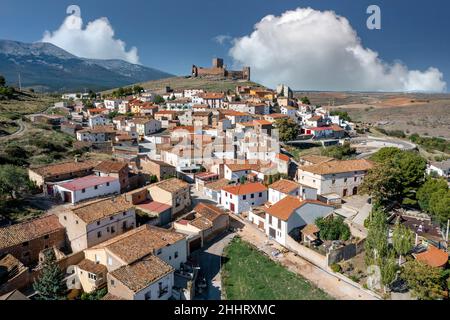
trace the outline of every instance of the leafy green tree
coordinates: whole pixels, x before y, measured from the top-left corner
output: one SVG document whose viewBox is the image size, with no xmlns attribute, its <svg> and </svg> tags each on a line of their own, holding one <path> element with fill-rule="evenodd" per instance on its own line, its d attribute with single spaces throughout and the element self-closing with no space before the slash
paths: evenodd
<svg viewBox="0 0 450 320">
<path fill-rule="evenodd" d="M 154 103 L 157 104 L 161 104 L 165 103 L 165 101 L 163 97 L 159 95 L 156 95 L 154 99 Z"/>
<path fill-rule="evenodd" d="M 18 194 L 29 191 L 32 187 L 32 183 L 30 181 L 26 172 L 23 168 L 11 165 L 2 165 L 0 168 L 0 194 L 4 196 L 5 195 L 9 195 L 12 199 L 16 199 Z"/>
<path fill-rule="evenodd" d="M 243 177 L 240 177 L 240 184 L 245 184 L 246 180 L 245 176 L 241 176 Z"/>
<path fill-rule="evenodd" d="M 298 135 L 299 135 L 300 129 L 297 123 L 296 123 L 291 119 L 280 119 L 275 122 L 275 126 L 279 131 L 279 139 L 284 142 L 292 141 L 297 139 Z"/>
<path fill-rule="evenodd" d="M 443 280 L 441 270 L 438 268 L 434 268 L 416 260 L 413 260 L 406 263 L 403 268 L 401 276 L 407 283 L 414 295 L 421 300 L 431 300 L 442 299 L 444 295 Z"/>
<path fill-rule="evenodd" d="M 397 221 L 395 227 L 393 231 L 392 242 L 393 247 L 395 251 L 399 257 L 399 266 L 401 263 L 402 256 L 406 254 L 411 251 L 414 245 L 414 236 L 412 232 L 404 226 L 400 224 L 398 220 Z"/>
<path fill-rule="evenodd" d="M 308 97 L 306 95 L 304 98 L 303 96 L 300 100 L 302 103 L 303 104 L 307 105 L 311 105 L 311 103 Z"/>
<path fill-rule="evenodd" d="M 376 207 L 372 212 L 370 217 L 368 227 L 368 235 L 365 243 L 366 263 L 367 265 L 376 264 L 379 260 L 387 256 L 389 246 L 388 241 L 388 228 L 386 218 L 387 218 L 385 213 L 381 207 Z"/>
<path fill-rule="evenodd" d="M 381 283 L 383 284 L 385 293 L 387 291 L 386 289 L 396 280 L 397 272 L 397 266 L 395 258 L 393 253 L 391 252 L 392 253 L 388 253 L 387 257 L 382 258 L 380 264 L 379 262 L 381 277 Z"/>
<path fill-rule="evenodd" d="M 0 75 L 0 87 L 4 87 L 6 84 L 6 80 L 4 76 Z"/>
<path fill-rule="evenodd" d="M 143 87 L 138 85 L 134 85 L 136 86 L 133 86 L 133 93 L 135 94 L 139 94 L 145 91 Z"/>
<path fill-rule="evenodd" d="M 447 191 L 448 187 L 447 182 L 443 179 L 436 179 L 428 177 L 424 184 L 421 186 L 417 192 L 417 198 L 420 208 L 426 212 L 430 213 L 430 201 L 433 194 L 441 190 Z"/>
<path fill-rule="evenodd" d="M 450 218 L 450 189 L 445 190 L 440 190 L 432 194 L 430 201 L 430 212 L 434 220 L 435 220 L 442 225 L 445 225 Z"/>
<path fill-rule="evenodd" d="M 382 204 L 395 199 L 399 199 L 401 197 L 401 193 L 399 189 L 401 184 L 400 178 L 401 170 L 388 162 L 385 162 L 380 164 L 376 164 L 368 173 L 365 178 L 360 188 L 360 192 L 363 194 L 368 194 L 372 196 L 375 202 Z"/>
<path fill-rule="evenodd" d="M 315 223 L 320 230 L 320 238 L 323 240 L 331 240 L 329 241 L 337 240 L 341 240 L 345 241 L 349 239 L 351 234 L 349 226 L 344 223 L 344 219 L 341 217 L 336 217 L 331 216 L 323 218 L 318 218 Z"/>
<path fill-rule="evenodd" d="M 102 288 L 104 289 L 97 290 L 91 293 L 83 293 L 81 296 L 81 300 L 85 300 L 94 301 L 101 300 L 108 292 L 107 288 Z"/>
<path fill-rule="evenodd" d="M 51 250 L 47 250 L 45 253 L 45 259 L 42 270 L 41 274 L 37 280 L 33 284 L 33 289 L 37 292 L 37 296 L 39 300 L 65 300 L 65 296 L 67 291 L 66 285 L 64 281 L 64 274 L 61 270 L 56 261 L 55 253 Z"/>
</svg>

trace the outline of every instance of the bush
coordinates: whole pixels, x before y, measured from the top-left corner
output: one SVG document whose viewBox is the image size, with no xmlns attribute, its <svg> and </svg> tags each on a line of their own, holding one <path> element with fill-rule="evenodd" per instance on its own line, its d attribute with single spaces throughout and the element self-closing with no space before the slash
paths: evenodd
<svg viewBox="0 0 450 320">
<path fill-rule="evenodd" d="M 316 226 L 320 229 L 320 238 L 323 240 L 327 240 L 331 241 L 338 240 L 346 241 L 350 239 L 351 234 L 349 226 L 344 223 L 344 219 L 341 217 L 335 217 L 331 216 L 329 217 L 316 219 Z"/>
<path fill-rule="evenodd" d="M 347 159 L 356 154 L 356 149 L 352 148 L 350 144 L 351 143 L 346 142 L 343 146 L 334 146 L 323 149 L 321 153 L 322 156 L 331 157 L 340 160 Z"/>
<path fill-rule="evenodd" d="M 332 271 L 336 273 L 340 273 L 342 271 L 342 267 L 340 265 L 335 263 L 336 264 L 332 264 L 330 267 Z"/>
</svg>

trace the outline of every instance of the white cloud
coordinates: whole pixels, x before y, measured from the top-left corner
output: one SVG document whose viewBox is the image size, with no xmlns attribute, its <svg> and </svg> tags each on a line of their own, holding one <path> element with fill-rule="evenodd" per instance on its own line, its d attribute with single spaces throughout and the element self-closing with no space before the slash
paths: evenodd
<svg viewBox="0 0 450 320">
<path fill-rule="evenodd" d="M 268 86 L 274 87 L 280 83 L 285 83 L 298 90 L 344 90 L 367 91 L 418 91 L 441 92 L 446 91 L 446 84 L 443 79 L 443 75 L 438 69 L 431 67 L 424 71 L 414 70 L 409 70 L 407 66 L 400 62 L 387 63 L 380 58 L 377 52 L 363 46 L 359 37 L 346 18 L 337 15 L 331 11 L 319 11 L 309 8 L 299 8 L 293 11 L 288 11 L 279 16 L 268 15 L 256 24 L 254 32 L 241 38 L 234 39 L 230 54 L 237 64 L 252 66 L 252 74 L 255 79 Z"/>
<path fill-rule="evenodd" d="M 138 64 L 139 60 L 138 51 L 136 47 L 132 47 L 128 52 L 125 44 L 121 39 L 116 39 L 114 30 L 107 18 L 100 18 L 88 23 L 86 27 L 84 27 L 82 18 L 73 15 L 67 17 L 58 30 L 52 32 L 46 31 L 41 41 L 51 43 L 79 57 L 95 59 L 119 59 Z"/>
<path fill-rule="evenodd" d="M 222 45 L 223 45 L 228 42 L 230 42 L 234 39 L 231 36 L 227 35 L 219 35 L 213 38 L 213 40 L 219 44 Z"/>
</svg>

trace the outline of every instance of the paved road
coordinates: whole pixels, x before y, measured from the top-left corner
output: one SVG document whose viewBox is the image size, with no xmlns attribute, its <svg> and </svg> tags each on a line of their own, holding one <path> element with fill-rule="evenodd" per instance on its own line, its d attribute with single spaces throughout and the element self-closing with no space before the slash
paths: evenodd
<svg viewBox="0 0 450 320">
<path fill-rule="evenodd" d="M 224 250 L 236 235 L 235 233 L 227 233 L 215 240 L 209 245 L 197 251 L 192 254 L 193 259 L 198 262 L 201 269 L 201 272 L 206 279 L 208 286 L 207 291 L 195 298 L 201 300 L 222 300 L 221 270 L 222 260 Z"/>
</svg>

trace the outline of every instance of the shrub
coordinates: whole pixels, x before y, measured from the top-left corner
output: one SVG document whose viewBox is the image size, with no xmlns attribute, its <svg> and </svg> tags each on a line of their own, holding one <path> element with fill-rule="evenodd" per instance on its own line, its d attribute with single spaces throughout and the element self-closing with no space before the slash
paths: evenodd
<svg viewBox="0 0 450 320">
<path fill-rule="evenodd" d="M 340 273 L 342 271 L 342 267 L 340 265 L 335 263 L 336 264 L 332 264 L 330 267 L 332 271 L 336 273 Z"/>
</svg>

